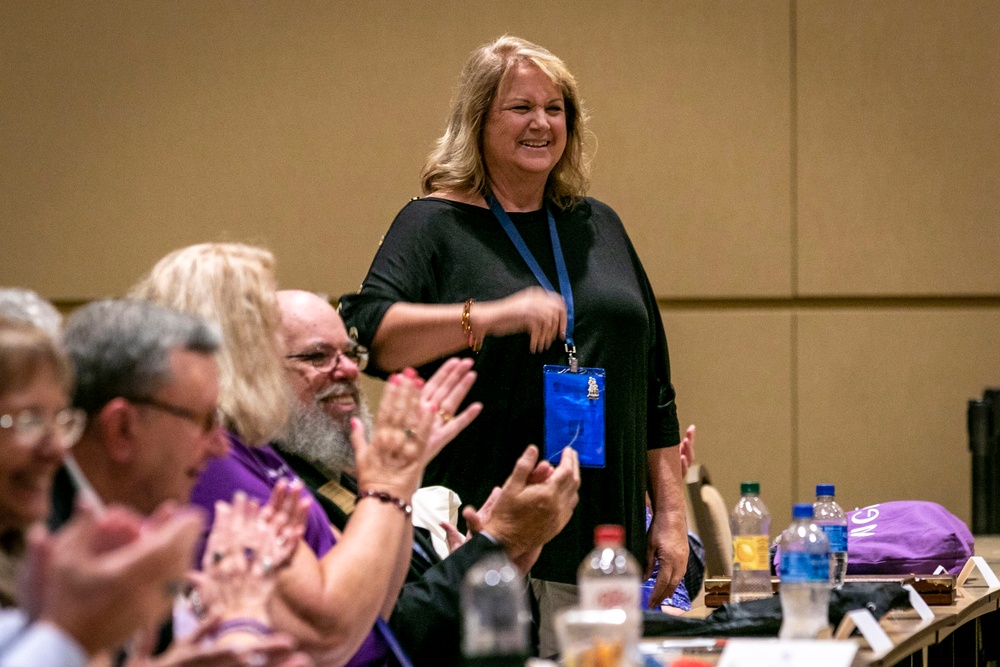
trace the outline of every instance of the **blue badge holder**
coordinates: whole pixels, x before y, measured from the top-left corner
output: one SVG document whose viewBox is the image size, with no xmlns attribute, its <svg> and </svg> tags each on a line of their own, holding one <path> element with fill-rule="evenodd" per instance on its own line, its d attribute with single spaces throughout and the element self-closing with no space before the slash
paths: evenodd
<svg viewBox="0 0 1000 667">
<path fill-rule="evenodd" d="M 584 467 L 601 468 L 605 467 L 605 371 L 601 368 L 579 368 L 575 373 L 566 365 L 544 365 L 543 372 L 545 427 L 544 438 L 544 456 L 554 465 L 558 465 L 563 449 L 571 446 L 578 454 L 580 465 Z"/>
</svg>

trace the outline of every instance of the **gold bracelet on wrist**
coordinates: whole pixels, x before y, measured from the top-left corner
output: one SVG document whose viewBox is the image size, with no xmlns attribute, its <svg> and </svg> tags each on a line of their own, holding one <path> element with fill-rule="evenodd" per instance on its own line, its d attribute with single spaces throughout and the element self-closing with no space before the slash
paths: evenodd
<svg viewBox="0 0 1000 667">
<path fill-rule="evenodd" d="M 479 352 L 482 347 L 483 339 L 477 339 L 472 331 L 471 318 L 471 308 L 476 299 L 470 298 L 466 300 L 463 310 L 461 322 L 462 328 L 464 333 L 467 337 L 468 341 L 468 347 L 475 352 Z"/>
</svg>

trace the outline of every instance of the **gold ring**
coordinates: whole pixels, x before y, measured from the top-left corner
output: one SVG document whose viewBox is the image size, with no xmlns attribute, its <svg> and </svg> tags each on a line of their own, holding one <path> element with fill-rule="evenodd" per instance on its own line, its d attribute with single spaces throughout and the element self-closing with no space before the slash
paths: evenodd
<svg viewBox="0 0 1000 667">
<path fill-rule="evenodd" d="M 444 423 L 447 423 L 454 418 L 454 415 L 447 412 L 443 409 L 439 409 L 438 414 Z"/>
</svg>

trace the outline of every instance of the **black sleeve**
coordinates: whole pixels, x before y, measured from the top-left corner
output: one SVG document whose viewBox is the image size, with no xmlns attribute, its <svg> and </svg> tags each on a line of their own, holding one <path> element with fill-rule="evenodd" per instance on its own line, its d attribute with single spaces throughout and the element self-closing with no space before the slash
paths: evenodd
<svg viewBox="0 0 1000 667">
<path fill-rule="evenodd" d="M 358 333 L 358 341 L 369 348 L 387 310 L 396 302 L 421 303 L 436 303 L 437 281 L 435 274 L 437 250 L 435 239 L 437 233 L 433 218 L 435 208 L 432 202 L 417 200 L 411 202 L 400 211 L 382 240 L 360 290 L 356 293 L 343 295 L 339 302 L 339 311 L 348 329 L 355 327 Z"/>
<path fill-rule="evenodd" d="M 647 450 L 675 446 L 680 443 L 680 433 L 675 400 L 675 393 L 671 380 L 668 346 L 664 327 L 657 302 L 651 284 L 634 248 L 629 241 L 629 252 L 643 292 L 643 300 L 649 313 L 652 345 L 649 351 L 649 370 L 647 404 Z"/>
<path fill-rule="evenodd" d="M 477 534 L 446 558 L 425 573 L 421 580 L 404 586 L 394 607 L 389 624 L 415 666 L 428 666 L 439 667 L 460 663 L 461 618 L 460 595 L 462 581 L 467 571 L 484 556 L 503 549 L 485 536 Z"/>
<path fill-rule="evenodd" d="M 654 345 L 650 353 L 651 357 L 647 414 L 647 450 L 675 446 L 680 443 L 679 427 L 675 399 L 675 393 L 670 378 L 670 370 L 669 357 L 665 332 L 658 307 L 654 301 L 652 305 L 652 312 L 655 323 L 655 332 Z"/>
</svg>

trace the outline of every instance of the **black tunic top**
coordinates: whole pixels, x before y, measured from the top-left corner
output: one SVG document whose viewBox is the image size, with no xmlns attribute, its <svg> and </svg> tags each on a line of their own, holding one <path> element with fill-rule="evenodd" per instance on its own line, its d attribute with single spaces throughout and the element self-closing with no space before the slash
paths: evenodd
<svg viewBox="0 0 1000 667">
<path fill-rule="evenodd" d="M 625 525 L 627 546 L 645 563 L 644 495 L 647 481 L 647 450 L 679 444 L 679 433 L 664 329 L 649 282 L 618 216 L 602 202 L 587 198 L 571 209 L 554 215 L 575 301 L 575 341 L 580 365 L 606 369 L 606 467 L 582 469 L 581 501 L 567 527 L 545 547 L 531 574 L 540 579 L 575 584 L 577 566 L 593 545 L 593 528 L 605 522 Z M 369 345 L 387 309 L 396 302 L 443 304 L 495 300 L 539 284 L 489 209 L 433 197 L 411 201 L 397 216 L 382 243 L 359 293 L 341 297 L 341 312 L 348 327 L 357 327 L 361 344 Z M 528 334 L 486 338 L 474 365 L 479 377 L 467 400 L 483 402 L 484 412 L 427 467 L 425 484 L 441 484 L 455 490 L 464 502 L 480 506 L 494 486 L 502 484 L 527 444 L 543 445 L 542 365 L 567 363 L 561 339 L 539 355 L 530 354 Z M 558 284 L 545 210 L 509 214 L 553 286 Z M 417 369 L 427 378 L 444 359 Z"/>
</svg>

